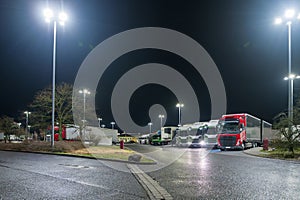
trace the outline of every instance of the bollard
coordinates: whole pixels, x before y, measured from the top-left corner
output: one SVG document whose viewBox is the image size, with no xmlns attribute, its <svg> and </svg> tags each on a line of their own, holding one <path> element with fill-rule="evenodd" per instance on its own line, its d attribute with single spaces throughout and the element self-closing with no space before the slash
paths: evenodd
<svg viewBox="0 0 300 200">
<path fill-rule="evenodd" d="M 269 143 L 268 138 L 265 138 L 263 141 L 263 150 L 268 150 L 269 146 Z"/>
<path fill-rule="evenodd" d="M 120 142 L 120 149 L 124 149 L 124 141 L 122 139 Z"/>
</svg>

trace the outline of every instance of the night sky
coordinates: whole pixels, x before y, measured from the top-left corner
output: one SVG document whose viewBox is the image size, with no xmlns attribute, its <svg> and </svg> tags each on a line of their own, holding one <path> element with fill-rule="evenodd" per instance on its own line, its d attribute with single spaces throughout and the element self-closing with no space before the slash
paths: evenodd
<svg viewBox="0 0 300 200">
<path fill-rule="evenodd" d="M 53 36 L 52 28 L 44 22 L 43 10 L 47 5 L 65 10 L 68 14 L 69 18 L 64 28 L 58 26 L 57 33 L 57 83 L 64 82 L 73 83 L 80 65 L 93 48 L 106 39 L 125 30 L 141 27 L 162 27 L 175 30 L 187 35 L 195 40 L 204 47 L 216 64 L 222 76 L 225 85 L 227 98 L 227 113 L 246 112 L 272 122 L 272 118 L 278 113 L 287 109 L 288 83 L 282 79 L 288 73 L 287 25 L 274 26 L 274 17 L 283 16 L 286 8 L 293 8 L 300 13 L 300 2 L 283 0 L 250 0 L 246 1 L 236 0 L 182 1 L 102 0 L 62 0 L 58 1 L 34 0 L 0 0 L 0 25 L 1 29 L 0 46 L 0 89 L 1 93 L 0 114 L 15 117 L 25 110 L 37 91 L 50 85 L 52 80 L 52 58 Z M 169 52 L 150 50 L 138 50 L 125 55 L 116 60 L 106 72 L 104 77 L 99 84 L 106 84 L 105 89 L 97 91 L 103 96 L 96 96 L 97 107 L 107 126 L 113 119 L 109 108 L 111 91 L 115 82 L 126 72 L 126 67 L 151 62 L 163 63 L 176 69 L 180 66 L 188 66 L 180 72 L 191 82 L 198 96 L 201 110 L 201 120 L 207 120 L 210 115 L 210 101 L 207 88 L 200 76 L 189 70 L 188 63 Z M 157 85 L 145 85 L 135 92 L 130 105 L 132 116 L 138 124 L 145 125 L 148 121 L 147 110 L 151 104 L 160 103 L 166 106 L 173 106 L 174 110 L 169 111 L 169 123 L 177 124 L 177 110 L 174 105 L 176 99 L 167 89 Z M 300 75 L 300 20 L 292 25 L 292 71 Z M 294 81 L 295 92 L 300 89 L 300 83 Z M 159 103 L 155 97 L 163 93 Z"/>
</svg>

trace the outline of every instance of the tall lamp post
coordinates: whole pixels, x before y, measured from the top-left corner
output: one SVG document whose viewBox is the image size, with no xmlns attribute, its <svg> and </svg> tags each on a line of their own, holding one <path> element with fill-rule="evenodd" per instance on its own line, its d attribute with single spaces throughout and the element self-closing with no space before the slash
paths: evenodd
<svg viewBox="0 0 300 200">
<path fill-rule="evenodd" d="M 151 122 L 148 123 L 149 129 L 149 130 L 150 135 L 152 131 L 152 127 L 153 123 Z"/>
<path fill-rule="evenodd" d="M 162 129 L 162 121 L 165 116 L 160 114 L 158 117 L 160 118 L 160 123 Z"/>
<path fill-rule="evenodd" d="M 32 113 L 28 111 L 25 111 L 24 113 L 26 116 L 26 137 L 28 137 L 28 127 L 29 119 L 29 115 Z"/>
<path fill-rule="evenodd" d="M 285 80 L 288 80 L 288 117 L 290 121 L 293 121 L 293 80 L 295 75 L 292 74 L 291 63 L 291 28 L 292 22 L 295 18 L 295 11 L 292 9 L 288 9 L 290 10 L 286 10 L 285 13 L 284 18 L 279 17 L 275 19 L 275 24 L 281 24 L 285 21 L 288 28 L 288 78 Z M 297 18 L 300 19 L 300 13 Z"/>
<path fill-rule="evenodd" d="M 67 19 L 67 17 L 66 13 L 62 12 L 57 16 L 55 16 L 52 10 L 48 8 L 44 10 L 44 14 L 45 20 L 47 23 L 53 22 L 53 67 L 52 86 L 52 127 L 51 142 L 51 146 L 54 147 L 54 137 L 55 129 L 54 131 L 55 125 L 55 71 L 56 65 L 55 67 L 56 61 L 56 25 L 58 21 L 59 23 L 62 27 Z"/>
<path fill-rule="evenodd" d="M 184 104 L 180 103 L 177 103 L 176 106 L 178 109 L 178 113 L 179 117 L 178 115 L 179 122 L 178 126 L 181 126 L 181 108 L 184 107 Z"/>
<path fill-rule="evenodd" d="M 83 94 L 83 101 L 84 99 L 83 108 L 83 121 L 82 119 L 83 124 L 84 138 L 85 136 L 85 126 L 86 118 L 85 120 L 86 116 L 86 97 L 87 93 L 89 95 L 90 93 L 91 92 L 86 89 L 82 89 L 84 90 L 79 90 L 79 93 L 82 94 Z"/>
<path fill-rule="evenodd" d="M 114 128 L 115 122 L 111 122 L 110 124 L 111 124 L 113 130 Z"/>
<path fill-rule="evenodd" d="M 101 124 L 102 118 L 98 118 L 98 124 L 100 128 L 101 126 Z"/>
<path fill-rule="evenodd" d="M 30 135 L 30 131 L 31 125 L 28 125 L 28 129 L 29 133 L 28 135 Z"/>
</svg>

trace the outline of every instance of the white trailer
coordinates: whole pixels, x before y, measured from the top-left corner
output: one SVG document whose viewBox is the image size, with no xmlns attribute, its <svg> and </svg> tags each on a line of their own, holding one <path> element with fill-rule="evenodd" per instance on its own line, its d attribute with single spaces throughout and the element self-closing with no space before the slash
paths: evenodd
<svg viewBox="0 0 300 200">
<path fill-rule="evenodd" d="M 74 140 L 80 138 L 80 130 L 79 126 L 74 126 L 70 127 L 67 127 L 66 130 L 66 138 L 64 139 L 69 140 Z"/>
</svg>

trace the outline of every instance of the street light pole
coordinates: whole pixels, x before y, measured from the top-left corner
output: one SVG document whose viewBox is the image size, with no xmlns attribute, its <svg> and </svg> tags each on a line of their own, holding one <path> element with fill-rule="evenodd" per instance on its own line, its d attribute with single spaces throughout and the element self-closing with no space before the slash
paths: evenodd
<svg viewBox="0 0 300 200">
<path fill-rule="evenodd" d="M 293 83 L 294 75 L 292 74 L 291 63 L 291 38 L 292 20 L 293 20 L 295 15 L 295 11 L 291 9 L 285 11 L 285 18 L 287 19 L 288 33 L 288 78 L 285 78 L 285 80 L 288 80 L 288 117 L 291 122 L 293 121 Z M 281 24 L 283 21 L 283 19 L 279 17 L 275 19 L 275 24 Z M 300 19 L 300 13 L 297 18 Z"/>
<path fill-rule="evenodd" d="M 162 121 L 164 117 L 164 115 L 159 115 L 161 127 L 162 129 Z"/>
<path fill-rule="evenodd" d="M 24 113 L 26 116 L 26 136 L 28 139 L 28 127 L 29 119 L 29 115 L 32 113 L 28 111 L 25 111 Z"/>
<path fill-rule="evenodd" d="M 30 131 L 31 125 L 28 125 L 29 134 L 27 135 L 30 135 Z"/>
<path fill-rule="evenodd" d="M 91 93 L 89 92 L 91 91 L 86 90 L 88 89 L 82 89 L 84 90 L 79 90 L 79 93 L 83 94 L 83 101 L 84 99 L 83 108 L 83 124 L 84 138 L 85 136 L 85 126 L 86 118 L 85 120 L 86 116 L 86 95 Z"/>
<path fill-rule="evenodd" d="M 154 124 L 151 122 L 148 123 L 149 127 L 149 128 L 150 133 L 149 131 L 150 135 L 152 131 L 151 126 Z"/>
<path fill-rule="evenodd" d="M 98 124 L 100 128 L 101 126 L 101 122 L 102 118 L 98 118 Z"/>
<path fill-rule="evenodd" d="M 53 24 L 54 24 L 53 37 L 53 64 L 52 87 L 52 127 L 51 142 L 51 146 L 54 147 L 54 143 L 55 125 L 55 81 L 56 75 L 55 77 L 56 65 L 56 21 L 54 21 Z"/>
<path fill-rule="evenodd" d="M 112 125 L 112 129 L 114 129 L 115 122 L 111 122 L 110 124 Z"/>
<path fill-rule="evenodd" d="M 181 108 L 184 107 L 184 104 L 180 103 L 178 103 L 177 102 L 176 107 L 178 107 L 178 111 L 180 113 L 178 113 L 179 115 L 178 120 L 179 118 L 179 122 L 178 126 L 181 126 Z"/>
<path fill-rule="evenodd" d="M 292 123 L 293 119 L 293 79 L 289 79 L 289 83 L 288 87 L 289 91 L 289 95 L 288 102 L 289 100 L 288 107 L 288 117 Z M 288 72 L 289 74 L 293 73 L 291 71 L 291 26 L 292 22 L 290 21 L 287 23 L 288 27 Z"/>
<path fill-rule="evenodd" d="M 61 25 L 63 25 L 67 18 L 67 16 L 66 14 L 62 12 L 56 17 L 55 18 L 52 10 L 48 8 L 44 10 L 44 14 L 45 20 L 48 24 L 49 23 L 52 21 L 53 21 L 53 65 L 52 70 L 53 68 L 52 77 L 52 125 L 51 144 L 52 148 L 54 147 L 55 121 L 55 85 L 56 59 L 56 29 L 57 19 Z"/>
</svg>

